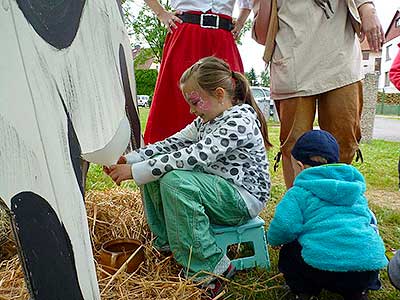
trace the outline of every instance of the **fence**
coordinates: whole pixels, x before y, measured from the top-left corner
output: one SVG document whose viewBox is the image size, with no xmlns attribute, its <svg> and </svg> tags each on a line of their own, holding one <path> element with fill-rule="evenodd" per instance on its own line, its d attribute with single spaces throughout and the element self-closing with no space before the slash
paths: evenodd
<svg viewBox="0 0 400 300">
<path fill-rule="evenodd" d="M 379 94 L 378 92 L 378 97 L 376 107 L 376 114 L 387 115 L 391 115 L 400 116 L 400 104 L 398 104 L 398 96 L 400 95 L 392 94 L 387 94 L 380 92 Z"/>
<path fill-rule="evenodd" d="M 391 115 L 400 116 L 400 105 L 386 104 L 382 102 L 376 105 L 376 114 L 383 115 Z"/>
</svg>

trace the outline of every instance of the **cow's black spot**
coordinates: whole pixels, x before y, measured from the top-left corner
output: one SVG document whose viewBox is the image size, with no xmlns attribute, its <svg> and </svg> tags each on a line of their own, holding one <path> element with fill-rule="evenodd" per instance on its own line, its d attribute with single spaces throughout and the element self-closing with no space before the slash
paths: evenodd
<svg viewBox="0 0 400 300">
<path fill-rule="evenodd" d="M 84 299 L 80 288 L 74 258 L 74 254 L 70 239 L 66 230 L 53 209 L 45 199 L 38 195 L 32 192 L 22 192 L 12 197 L 11 202 L 11 211 L 13 212 L 16 231 L 19 243 L 23 251 L 24 265 L 26 269 L 26 275 L 30 283 L 35 299 L 52 299 L 69 300 L 73 299 L 80 300 Z"/>
<path fill-rule="evenodd" d="M 32 26 L 36 33 L 48 43 L 58 49 L 63 49 L 69 47 L 72 43 L 78 31 L 82 13 L 86 0 L 59 0 L 55 1 L 43 0 L 17 0 L 17 4 L 23 13 L 26 19 Z"/>
</svg>

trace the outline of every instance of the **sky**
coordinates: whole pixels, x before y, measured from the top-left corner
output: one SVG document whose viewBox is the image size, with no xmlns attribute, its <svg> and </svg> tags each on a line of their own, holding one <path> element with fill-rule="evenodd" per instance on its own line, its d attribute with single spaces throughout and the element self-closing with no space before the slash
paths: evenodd
<svg viewBox="0 0 400 300">
<path fill-rule="evenodd" d="M 243 62 L 245 71 L 248 72 L 253 67 L 258 76 L 265 68 L 265 64 L 262 59 L 264 47 L 256 43 L 251 37 L 251 33 L 247 32 L 242 38 L 242 45 L 238 46 Z M 400 9 L 400 0 L 374 0 L 375 6 L 384 31 L 386 30 L 390 23 L 395 13 L 398 8 Z M 130 2 L 132 5 L 132 9 L 138 11 L 143 4 L 143 0 L 131 0 Z M 238 14 L 238 10 L 235 8 L 234 12 L 234 16 Z"/>
<path fill-rule="evenodd" d="M 242 59 L 244 66 L 245 71 L 248 72 L 253 67 L 258 76 L 265 68 L 265 64 L 262 59 L 264 47 L 256 43 L 251 37 L 251 33 L 248 31 L 242 39 L 242 45 L 238 46 Z M 400 0 L 374 0 L 375 6 L 384 31 L 386 30 L 390 23 L 398 7 L 400 10 Z M 235 9 L 234 16 L 236 12 L 237 13 Z"/>
</svg>

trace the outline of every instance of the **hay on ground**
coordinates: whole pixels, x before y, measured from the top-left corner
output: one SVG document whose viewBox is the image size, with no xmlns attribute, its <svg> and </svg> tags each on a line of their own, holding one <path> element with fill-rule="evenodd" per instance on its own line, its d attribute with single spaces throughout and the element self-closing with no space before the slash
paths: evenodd
<svg viewBox="0 0 400 300">
<path fill-rule="evenodd" d="M 86 201 L 89 229 L 91 237 L 101 298 L 105 300 L 112 299 L 155 299 L 159 300 L 168 299 L 201 299 L 203 291 L 197 288 L 193 282 L 184 279 L 180 276 L 181 269 L 172 258 L 160 255 L 152 246 L 152 237 L 145 221 L 141 199 L 139 191 L 118 188 L 107 191 L 89 191 L 86 195 Z M 115 276 L 107 273 L 98 262 L 100 254 L 101 245 L 105 242 L 115 238 L 131 238 L 141 240 L 145 249 L 146 261 L 132 274 L 121 272 Z M 0 300 L 7 299 L 15 299 L 28 300 L 29 296 L 25 285 L 23 272 L 18 258 L 15 254 L 11 259 L 1 261 L 0 266 Z"/>
<path fill-rule="evenodd" d="M 198 288 L 199 283 L 195 283 L 190 280 L 183 279 L 182 269 L 171 256 L 165 257 L 152 248 L 152 237 L 145 220 L 140 192 L 127 189 L 118 188 L 106 191 L 89 191 L 86 195 L 86 205 L 89 229 L 91 238 L 99 287 L 102 300 L 146 299 L 163 300 L 194 300 L 207 298 L 203 290 Z M 134 273 L 130 274 L 123 272 L 118 272 L 114 275 L 107 273 L 99 263 L 101 245 L 105 242 L 117 238 L 132 238 L 142 241 L 146 259 Z M 11 259 L 2 261 L 0 265 L 0 300 L 7 299 L 29 300 L 29 296 L 25 285 L 23 272 L 18 258 L 15 254 Z M 269 286 L 265 284 L 281 276 L 280 274 L 261 282 L 257 282 L 247 285 L 242 285 L 235 282 L 230 282 L 241 290 L 248 290 L 252 292 L 260 292 L 272 289 L 281 288 L 280 286 Z M 217 299 L 223 299 L 225 294 L 220 294 Z"/>
</svg>

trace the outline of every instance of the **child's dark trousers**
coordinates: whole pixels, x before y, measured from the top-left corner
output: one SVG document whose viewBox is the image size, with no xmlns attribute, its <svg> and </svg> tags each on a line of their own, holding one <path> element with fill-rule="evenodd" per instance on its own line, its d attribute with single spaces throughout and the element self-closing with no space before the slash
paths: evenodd
<svg viewBox="0 0 400 300">
<path fill-rule="evenodd" d="M 356 295 L 370 289 L 375 290 L 379 289 L 381 285 L 378 277 L 379 271 L 345 272 L 332 272 L 317 269 L 305 263 L 301 255 L 302 246 L 296 241 L 286 244 L 281 248 L 278 265 L 280 272 L 282 272 L 287 283 L 293 293 L 298 294 L 307 294 L 316 296 L 324 289 L 340 294 L 347 299 L 352 295 Z"/>
</svg>

